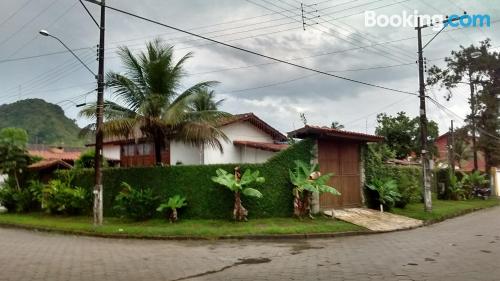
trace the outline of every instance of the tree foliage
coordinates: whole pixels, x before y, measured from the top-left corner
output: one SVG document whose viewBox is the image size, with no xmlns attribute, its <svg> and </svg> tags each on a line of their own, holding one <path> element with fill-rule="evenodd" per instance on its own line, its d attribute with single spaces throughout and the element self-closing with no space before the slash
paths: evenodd
<svg viewBox="0 0 500 281">
<path fill-rule="evenodd" d="M 416 117 L 412 119 L 407 116 L 405 112 L 399 112 L 394 116 L 390 116 L 384 113 L 377 115 L 377 121 L 376 134 L 384 137 L 385 141 L 389 149 L 394 152 L 396 158 L 401 159 L 408 157 L 413 151 L 419 156 L 421 151 L 420 132 L 420 118 Z M 434 144 L 435 139 L 438 137 L 438 127 L 437 123 L 433 121 L 428 121 L 428 148 L 431 156 L 436 154 L 437 150 Z"/>
<path fill-rule="evenodd" d="M 19 180 L 18 178 L 20 173 L 26 168 L 29 163 L 29 157 L 26 150 L 28 138 L 27 132 L 23 129 L 17 128 L 5 128 L 0 130 L 0 174 L 9 174 L 15 178 L 17 189 L 20 190 Z"/>
<path fill-rule="evenodd" d="M 218 83 L 214 81 L 200 82 L 181 91 L 182 79 L 185 75 L 184 71 L 185 63 L 193 54 L 188 53 L 175 62 L 173 46 L 167 45 L 158 39 L 146 44 L 146 50 L 135 55 L 128 47 L 120 47 L 118 53 L 126 70 L 124 74 L 109 72 L 106 77 L 107 85 L 113 92 L 114 101 L 107 101 L 104 106 L 104 116 L 106 120 L 103 130 L 105 135 L 112 136 L 139 137 L 143 135 L 154 143 L 155 159 L 157 164 L 161 164 L 161 151 L 165 146 L 167 140 L 176 140 L 196 146 L 204 144 L 223 150 L 220 140 L 227 141 L 227 137 L 216 125 L 218 121 L 229 116 L 229 114 L 212 109 L 194 111 L 196 103 L 204 97 L 206 89 Z M 81 110 L 81 115 L 91 118 L 95 117 L 96 104 L 92 104 Z M 91 130 L 94 125 L 89 125 L 86 130 Z"/>
<path fill-rule="evenodd" d="M 49 103 L 41 99 L 25 99 L 9 104 L 0 105 L 0 128 L 13 127 L 21 128 L 27 131 L 29 139 L 28 143 L 53 145 L 78 146 L 83 145 L 84 140 L 78 138 L 78 133 L 80 130 L 75 121 L 67 117 L 61 107 L 57 105 Z"/>
<path fill-rule="evenodd" d="M 479 131 L 479 140 L 476 146 L 485 153 L 486 167 L 488 171 L 490 167 L 500 165 L 500 121 L 498 97 L 500 90 L 500 53 L 490 51 L 491 45 L 489 39 L 479 42 L 479 46 L 471 45 L 467 47 L 461 46 L 458 51 L 452 51 L 451 56 L 445 58 L 446 64 L 446 68 L 442 69 L 436 66 L 430 68 L 427 83 L 429 85 L 447 89 L 448 91 L 447 99 L 453 98 L 453 90 L 462 84 L 468 84 L 468 90 L 473 91 L 475 95 L 468 99 L 471 106 L 471 112 L 467 117 L 466 121 L 468 125 L 466 128 L 471 132 L 473 120 Z M 476 57 L 471 54 L 477 53 L 481 56 Z"/>
</svg>

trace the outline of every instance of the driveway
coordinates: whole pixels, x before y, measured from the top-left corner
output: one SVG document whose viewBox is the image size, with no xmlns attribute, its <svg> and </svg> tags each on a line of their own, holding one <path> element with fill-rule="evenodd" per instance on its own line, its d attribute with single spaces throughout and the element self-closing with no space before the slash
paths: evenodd
<svg viewBox="0 0 500 281">
<path fill-rule="evenodd" d="M 110 239 L 68 236 L 0 228 L 0 280 L 173 280 L 466 280 L 500 280 L 500 206 L 471 214 L 427 227 L 400 232 L 362 236 L 311 240 L 258 242 L 254 241 L 200 241 L 182 242 Z"/>
</svg>

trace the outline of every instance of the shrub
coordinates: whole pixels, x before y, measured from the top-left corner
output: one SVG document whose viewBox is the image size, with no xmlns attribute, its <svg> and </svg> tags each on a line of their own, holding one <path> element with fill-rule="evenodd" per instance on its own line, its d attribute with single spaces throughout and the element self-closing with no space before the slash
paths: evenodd
<svg viewBox="0 0 500 281">
<path fill-rule="evenodd" d="M 294 169 L 289 171 L 290 179 L 293 185 L 295 186 L 293 190 L 294 198 L 293 207 L 294 205 L 294 215 L 298 217 L 302 217 L 305 215 L 312 217 L 310 210 L 311 200 L 311 193 L 322 193 L 326 192 L 335 195 L 341 195 L 335 188 L 327 185 L 328 181 L 333 175 L 332 173 L 321 175 L 318 170 L 316 165 L 312 165 L 296 159 Z"/>
<path fill-rule="evenodd" d="M 189 203 L 189 208 L 184 209 L 182 214 L 183 218 L 211 219 L 227 219 L 231 218 L 234 200 L 234 196 L 228 189 L 221 189 L 217 183 L 212 182 L 211 178 L 219 168 L 229 171 L 234 170 L 235 164 L 216 164 L 214 165 L 174 165 L 166 167 L 141 167 L 119 168 L 103 168 L 103 176 L 104 196 L 103 200 L 105 216 L 113 216 L 122 215 L 113 207 L 115 203 L 115 198 L 122 189 L 120 183 L 124 181 L 136 189 L 151 187 L 155 194 L 163 198 L 168 198 L 181 193 Z M 251 210 L 249 217 L 290 217 L 293 213 L 293 206 L 289 203 L 293 201 L 292 187 L 289 177 L 289 169 L 294 167 L 294 160 L 311 161 L 313 142 L 309 140 L 305 140 L 296 143 L 287 149 L 276 154 L 263 164 L 239 164 L 242 170 L 250 169 L 261 171 L 262 175 L 266 179 L 265 188 L 260 190 L 263 196 L 259 199 L 247 197 L 242 198 L 244 206 Z M 80 169 L 75 171 L 62 170 L 55 173 L 59 177 L 63 177 L 69 173 L 76 173 L 72 184 L 84 187 L 91 191 L 94 184 L 94 175 L 92 169 Z"/>
<path fill-rule="evenodd" d="M 6 184 L 2 187 L 0 187 L 0 205 L 4 206 L 9 212 L 16 212 L 20 213 L 23 212 L 27 212 L 35 209 L 35 205 L 36 200 L 30 190 L 26 188 L 19 189 L 11 186 L 11 185 Z"/>
<path fill-rule="evenodd" d="M 175 195 L 175 196 L 169 198 L 167 202 L 161 204 L 157 209 L 157 211 L 162 212 L 166 211 L 164 210 L 169 210 L 170 214 L 169 218 L 170 222 L 174 222 L 178 220 L 177 208 L 178 209 L 179 209 L 187 205 L 186 200 L 186 198 L 179 195 Z"/>
<path fill-rule="evenodd" d="M 368 145 L 364 154 L 365 178 L 367 183 L 373 182 L 373 180 L 388 179 L 394 179 L 397 187 L 397 192 L 402 196 L 395 202 L 395 206 L 399 208 L 404 208 L 408 203 L 415 202 L 419 202 L 421 199 L 421 195 L 420 188 L 422 184 L 422 177 L 421 168 L 417 166 L 401 166 L 385 164 L 385 160 L 391 155 L 379 146 Z M 378 193 L 375 191 L 368 188 L 365 191 L 365 196 L 367 205 L 372 208 L 377 208 L 379 204 L 378 199 Z"/>
<path fill-rule="evenodd" d="M 158 197 L 154 195 L 152 189 L 148 188 L 142 189 L 135 189 L 131 187 L 128 183 L 122 181 L 121 185 L 122 189 L 115 199 L 115 205 L 114 207 L 122 216 L 136 220 L 145 220 L 153 217 L 155 211 L 158 204 Z"/>
<path fill-rule="evenodd" d="M 382 213 L 384 210 L 383 206 L 385 206 L 389 209 L 394 206 L 396 202 L 400 200 L 401 194 L 398 192 L 397 183 L 394 179 L 373 179 L 372 182 L 366 185 L 370 189 L 376 191 L 378 194 L 378 200 L 380 204 L 380 209 Z"/>
<path fill-rule="evenodd" d="M 50 213 L 56 213 L 72 215 L 82 214 L 90 209 L 90 200 L 86 189 L 79 187 L 72 187 L 68 182 L 57 179 L 55 180 L 51 180 L 44 188 L 41 195 L 41 202 L 42 209 Z"/>
<path fill-rule="evenodd" d="M 260 176 L 260 172 L 258 171 L 253 172 L 249 169 L 245 170 L 242 176 L 240 172 L 240 167 L 236 166 L 234 170 L 236 171 L 234 175 L 222 169 L 217 169 L 216 174 L 218 176 L 212 177 L 212 181 L 217 183 L 225 187 L 234 193 L 234 199 L 233 218 L 238 221 L 246 221 L 247 219 L 248 211 L 243 206 L 241 199 L 241 194 L 246 196 L 260 198 L 262 197 L 262 193 L 258 190 L 247 186 L 255 183 L 263 183 L 265 180 L 265 178 Z"/>
</svg>

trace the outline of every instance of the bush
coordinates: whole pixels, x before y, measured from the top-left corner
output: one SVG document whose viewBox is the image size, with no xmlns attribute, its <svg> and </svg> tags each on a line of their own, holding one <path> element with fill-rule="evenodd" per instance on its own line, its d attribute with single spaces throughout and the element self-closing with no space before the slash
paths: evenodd
<svg viewBox="0 0 500 281">
<path fill-rule="evenodd" d="M 30 189 L 26 188 L 18 189 L 7 184 L 0 188 L 0 205 L 4 206 L 9 212 L 16 212 L 18 213 L 31 211 L 36 209 L 36 200 L 30 190 Z"/>
<path fill-rule="evenodd" d="M 123 188 L 119 184 L 124 181 L 136 189 L 151 187 L 154 195 L 163 198 L 168 198 L 178 194 L 184 195 L 189 203 L 189 208 L 183 209 L 183 218 L 218 219 L 230 219 L 232 215 L 234 196 L 229 190 L 221 189 L 217 183 L 212 182 L 211 177 L 216 174 L 216 170 L 220 168 L 231 172 L 237 164 L 219 164 L 217 165 L 182 165 L 163 167 L 103 168 L 104 204 L 104 216 L 111 216 L 121 215 L 117 209 L 113 208 L 115 198 Z M 247 169 L 260 170 L 266 181 L 260 189 L 256 184 L 248 187 L 257 187 L 264 197 L 258 199 L 243 197 L 243 203 L 251 212 L 248 218 L 257 217 L 287 217 L 293 215 L 293 196 L 292 191 L 293 187 L 289 179 L 289 169 L 294 168 L 294 160 L 301 160 L 307 163 L 311 161 L 313 142 L 308 139 L 295 144 L 287 149 L 276 154 L 266 162 L 261 164 L 239 164 L 242 172 Z M 73 184 L 92 190 L 94 181 L 93 170 L 87 169 L 76 170 Z M 61 177 L 69 173 L 69 171 L 60 171 L 56 174 Z"/>
<path fill-rule="evenodd" d="M 421 195 L 422 175 L 421 168 L 417 166 L 401 166 L 385 164 L 386 156 L 388 153 L 376 146 L 369 145 L 364 155 L 365 165 L 365 181 L 368 183 L 378 179 L 395 179 L 397 186 L 397 192 L 402 196 L 395 202 L 395 207 L 404 208 L 408 203 L 419 202 L 421 199 Z M 378 208 L 379 203 L 377 199 L 378 193 L 369 189 L 365 189 L 365 196 L 368 207 L 373 208 Z"/>
<path fill-rule="evenodd" d="M 153 194 L 153 190 L 149 188 L 141 189 L 135 189 L 125 182 L 122 182 L 121 185 L 122 189 L 115 199 L 115 204 L 114 209 L 118 211 L 122 216 L 136 220 L 144 220 L 152 218 L 158 205 L 159 198 Z"/>
<path fill-rule="evenodd" d="M 86 189 L 79 187 L 72 187 L 69 181 L 59 180 L 61 179 L 56 179 L 50 181 L 43 189 L 39 198 L 43 210 L 53 214 L 58 213 L 58 214 L 77 215 L 87 212 L 90 208 L 91 203 L 89 193 Z"/>
<path fill-rule="evenodd" d="M 397 202 L 401 200 L 401 195 L 398 191 L 398 187 L 396 181 L 392 179 L 373 179 L 370 183 L 365 186 L 371 190 L 376 191 L 378 195 L 377 200 L 379 201 L 380 209 L 383 213 L 384 208 L 382 206 L 386 207 L 386 209 L 392 208 Z"/>
</svg>

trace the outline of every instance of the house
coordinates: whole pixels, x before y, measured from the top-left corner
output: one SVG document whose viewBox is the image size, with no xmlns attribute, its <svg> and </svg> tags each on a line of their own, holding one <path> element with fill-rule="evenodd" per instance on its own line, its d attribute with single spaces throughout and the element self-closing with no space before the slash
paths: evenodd
<svg viewBox="0 0 500 281">
<path fill-rule="evenodd" d="M 438 166 L 444 168 L 448 166 L 448 140 L 450 136 L 450 132 L 446 132 L 448 133 L 443 134 L 436 138 L 435 143 L 434 143 L 437 148 L 438 154 L 435 160 Z M 470 137 L 468 137 L 468 145 L 470 152 L 470 156 L 468 160 L 464 160 L 460 163 L 455 163 L 456 167 L 454 168 L 467 172 L 471 172 L 474 168 L 474 162 L 472 152 L 472 141 Z M 478 168 L 481 172 L 486 170 L 486 165 L 484 157 L 484 153 L 482 151 L 478 151 L 477 156 L 478 154 Z"/>
<path fill-rule="evenodd" d="M 317 197 L 313 197 L 313 212 L 342 208 L 359 207 L 365 205 L 363 192 L 364 184 L 364 174 L 363 151 L 367 142 L 379 142 L 383 141 L 383 137 L 361 133 L 335 129 L 325 127 L 307 126 L 288 133 L 290 137 L 303 139 L 308 138 L 313 139 L 315 144 L 313 161 L 319 164 L 320 173 L 325 174 L 332 173 L 335 175 L 330 179 L 329 184 L 337 189 L 342 194 L 338 197 L 328 193 L 323 193 Z"/>
<path fill-rule="evenodd" d="M 74 163 L 80 156 L 82 152 L 82 148 L 74 148 L 52 147 L 48 147 L 44 145 L 28 145 L 28 154 L 33 157 L 38 157 L 44 160 L 61 160 L 65 162 L 71 166 L 75 164 Z"/>
<path fill-rule="evenodd" d="M 194 146 L 177 141 L 169 141 L 162 152 L 162 161 L 164 165 L 193 164 L 211 164 L 234 163 L 259 163 L 264 162 L 277 152 L 287 148 L 286 140 L 286 136 L 281 133 L 277 130 L 252 113 L 246 113 L 232 116 L 224 120 L 217 125 L 224 133 L 228 137 L 229 141 L 220 140 L 223 150 L 222 152 L 218 149 L 207 146 Z M 121 167 L 140 166 L 150 166 L 154 165 L 154 144 L 146 138 L 139 132 L 137 138 L 109 137 L 105 138 L 103 146 L 103 154 L 106 159 L 119 161 Z"/>
<path fill-rule="evenodd" d="M 50 181 L 53 177 L 55 171 L 63 169 L 71 169 L 72 165 L 69 164 L 63 160 L 59 159 L 43 159 L 32 164 L 27 167 L 29 171 L 38 175 L 37 179 L 38 178 L 41 182 L 46 183 Z"/>
</svg>

